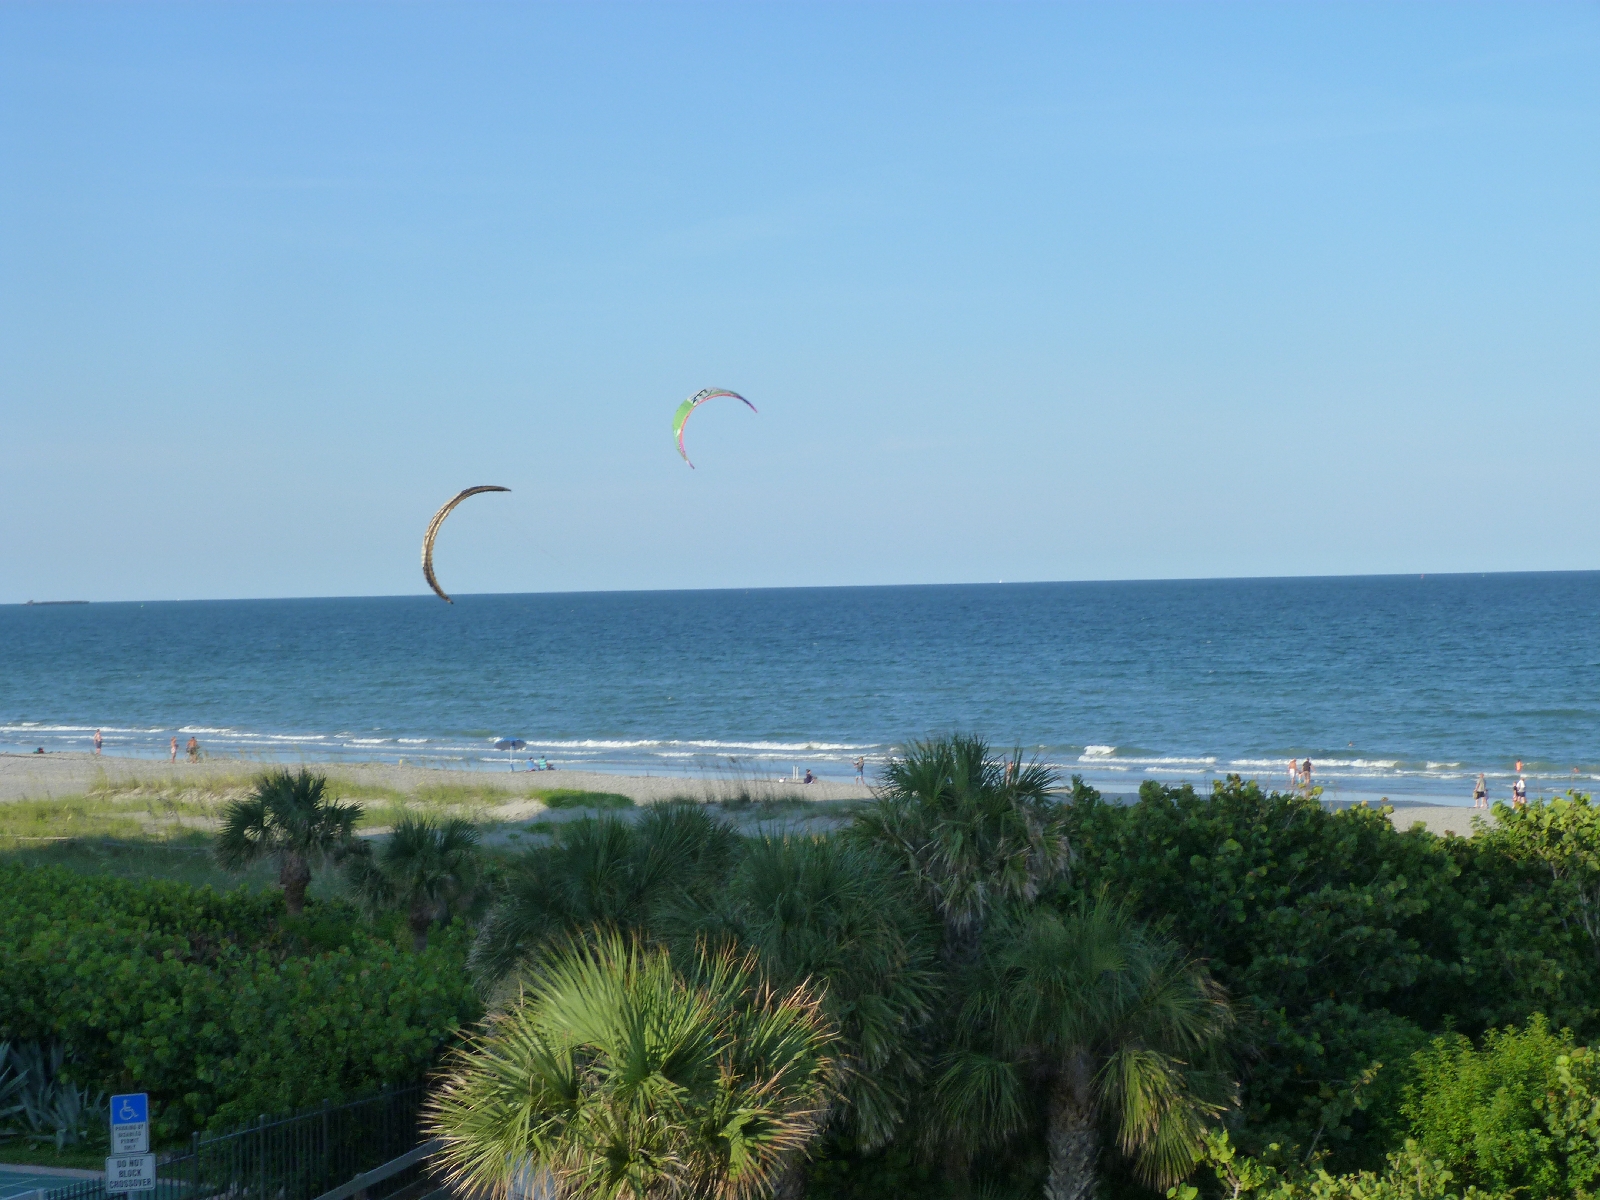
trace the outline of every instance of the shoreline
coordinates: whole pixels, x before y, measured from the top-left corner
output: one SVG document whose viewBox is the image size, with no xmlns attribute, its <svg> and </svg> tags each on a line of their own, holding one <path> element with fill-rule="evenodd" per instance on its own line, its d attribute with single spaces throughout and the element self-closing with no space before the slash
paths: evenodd
<svg viewBox="0 0 1600 1200">
<path fill-rule="evenodd" d="M 0 803 L 58 799 L 82 794 L 106 783 L 158 783 L 235 779 L 274 767 L 311 766 L 334 780 L 413 793 L 429 787 L 468 785 L 503 792 L 510 798 L 536 790 L 565 788 L 625 795 L 639 805 L 680 797 L 703 801 L 729 800 L 745 795 L 758 800 L 817 801 L 864 801 L 872 798 L 871 786 L 820 779 L 810 785 L 784 780 L 730 778 L 726 776 L 646 776 L 560 769 L 547 772 L 472 770 L 375 762 L 275 763 L 255 759 L 212 757 L 195 764 L 66 750 L 43 755 L 0 753 Z M 1417 822 L 1435 834 L 1471 835 L 1473 817 L 1484 810 L 1401 797 L 1387 800 L 1394 809 L 1391 821 L 1402 830 Z M 1333 809 L 1379 800 L 1325 795 L 1323 803 Z M 1107 801 L 1130 802 L 1133 795 L 1106 793 Z"/>
</svg>

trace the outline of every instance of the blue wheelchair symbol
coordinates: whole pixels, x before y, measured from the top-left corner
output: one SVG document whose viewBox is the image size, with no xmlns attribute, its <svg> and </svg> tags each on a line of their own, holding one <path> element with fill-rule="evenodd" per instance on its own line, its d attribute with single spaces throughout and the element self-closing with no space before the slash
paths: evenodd
<svg viewBox="0 0 1600 1200">
<path fill-rule="evenodd" d="M 148 1097 L 146 1093 L 114 1095 L 111 1099 L 111 1124 L 116 1125 L 140 1124 L 148 1121 Z"/>
</svg>

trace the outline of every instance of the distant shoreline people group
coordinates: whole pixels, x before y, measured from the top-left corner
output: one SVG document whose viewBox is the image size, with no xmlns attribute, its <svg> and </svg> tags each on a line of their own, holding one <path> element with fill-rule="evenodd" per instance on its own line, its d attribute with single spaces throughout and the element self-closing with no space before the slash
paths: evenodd
<svg viewBox="0 0 1600 1200">
<path fill-rule="evenodd" d="M 1291 790 L 1309 792 L 1312 786 L 1313 761 L 1308 757 L 1302 762 L 1297 759 L 1291 759 L 1288 768 L 1290 786 Z"/>
</svg>

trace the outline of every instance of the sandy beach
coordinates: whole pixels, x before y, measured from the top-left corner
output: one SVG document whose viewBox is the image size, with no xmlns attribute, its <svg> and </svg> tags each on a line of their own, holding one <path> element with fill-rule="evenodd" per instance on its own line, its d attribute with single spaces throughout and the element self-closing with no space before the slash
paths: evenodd
<svg viewBox="0 0 1600 1200">
<path fill-rule="evenodd" d="M 870 799 L 869 786 L 820 780 L 809 785 L 779 781 L 731 781 L 725 778 L 658 777 L 560 770 L 548 772 L 468 771 L 369 762 L 312 764 L 332 779 L 412 793 L 442 785 L 461 785 L 505 791 L 509 799 L 537 789 L 562 788 L 624 794 L 640 805 L 676 798 L 712 801 L 736 799 L 741 793 L 754 800 L 843 801 Z M 80 795 L 97 787 L 132 783 L 165 784 L 239 778 L 267 767 L 261 761 L 232 758 L 209 758 L 195 765 L 69 752 L 39 756 L 0 754 L 0 803 Z M 1401 830 L 1419 823 L 1435 834 L 1472 835 L 1473 808 L 1393 800 L 1392 822 Z"/>
<path fill-rule="evenodd" d="M 561 770 L 546 772 L 474 770 L 468 771 L 370 762 L 307 764 L 332 779 L 412 793 L 439 785 L 467 785 L 521 795 L 535 789 L 563 788 L 624 794 L 640 805 L 678 797 L 700 800 L 730 800 L 742 793 L 755 800 L 856 800 L 870 798 L 869 787 L 820 780 L 809 785 L 782 781 L 643 776 Z M 208 758 L 196 764 L 67 752 L 44 755 L 0 754 L 0 802 L 78 795 L 106 784 L 191 782 L 250 775 L 278 764 L 235 758 Z"/>
</svg>

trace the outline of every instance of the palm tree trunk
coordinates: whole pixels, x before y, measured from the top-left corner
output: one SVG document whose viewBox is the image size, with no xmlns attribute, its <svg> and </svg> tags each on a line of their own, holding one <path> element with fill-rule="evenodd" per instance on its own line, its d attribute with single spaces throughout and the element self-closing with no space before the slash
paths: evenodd
<svg viewBox="0 0 1600 1200">
<path fill-rule="evenodd" d="M 1046 1200 L 1088 1200 L 1096 1191 L 1099 1133 L 1092 1093 L 1093 1067 L 1087 1056 L 1079 1053 L 1070 1060 L 1053 1085 L 1049 1100 L 1046 1135 L 1049 1169 L 1045 1190 Z"/>
<path fill-rule="evenodd" d="M 309 865 L 304 857 L 291 852 L 283 855 L 280 867 L 280 883 L 284 892 L 286 912 L 290 916 L 300 916 L 303 912 L 306 892 L 311 878 Z"/>
<path fill-rule="evenodd" d="M 797 1156 L 783 1168 L 776 1181 L 772 1194 L 773 1200 L 804 1200 L 807 1182 L 807 1160 L 802 1156 Z"/>
<path fill-rule="evenodd" d="M 954 1200 L 966 1200 L 972 1194 L 971 1182 L 970 1159 L 967 1151 L 952 1138 L 940 1156 L 940 1164 L 948 1195 Z"/>
<path fill-rule="evenodd" d="M 408 922 L 413 938 L 414 951 L 420 955 L 426 950 L 429 932 L 434 917 L 432 905 L 416 904 L 410 909 Z"/>
</svg>

